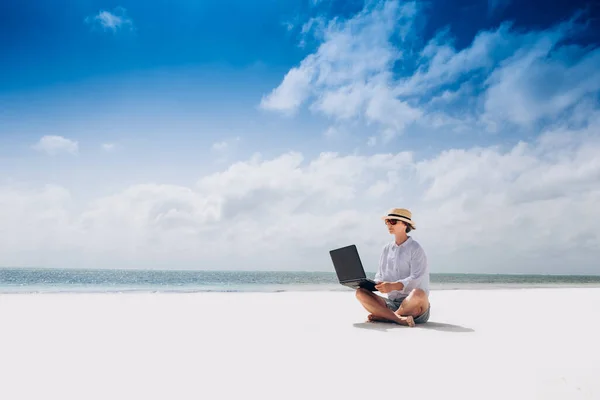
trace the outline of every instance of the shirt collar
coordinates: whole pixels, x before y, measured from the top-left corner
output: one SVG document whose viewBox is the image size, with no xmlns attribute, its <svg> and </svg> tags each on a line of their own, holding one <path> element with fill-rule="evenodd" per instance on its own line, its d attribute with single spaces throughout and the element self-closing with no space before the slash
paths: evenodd
<svg viewBox="0 0 600 400">
<path fill-rule="evenodd" d="M 397 245 L 394 238 L 394 240 L 392 240 L 392 248 L 396 249 L 400 247 L 402 247 L 408 244 L 412 239 L 412 237 L 410 236 L 408 236 L 407 240 L 402 243 L 401 245 Z"/>
</svg>

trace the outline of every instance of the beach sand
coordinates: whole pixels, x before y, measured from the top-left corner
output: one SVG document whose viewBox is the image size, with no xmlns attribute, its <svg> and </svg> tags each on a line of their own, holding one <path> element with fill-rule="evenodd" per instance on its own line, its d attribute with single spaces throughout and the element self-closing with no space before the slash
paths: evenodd
<svg viewBox="0 0 600 400">
<path fill-rule="evenodd" d="M 365 323 L 367 315 L 350 290 L 338 292 L 103 294 L 0 294 L 0 399 L 238 399 L 242 398 L 279 399 L 351 399 L 368 398 L 579 399 L 600 399 L 600 289 L 593 288 L 431 291 L 431 322 L 414 328 L 385 323 Z"/>
</svg>

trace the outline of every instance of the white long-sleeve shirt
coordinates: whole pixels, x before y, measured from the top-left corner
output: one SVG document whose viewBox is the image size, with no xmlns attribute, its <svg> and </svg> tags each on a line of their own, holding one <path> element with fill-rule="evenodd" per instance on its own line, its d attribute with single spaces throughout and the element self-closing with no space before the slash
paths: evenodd
<svg viewBox="0 0 600 400">
<path fill-rule="evenodd" d="M 410 237 L 406 241 L 400 245 L 396 245 L 395 240 L 383 247 L 380 259 L 379 267 L 374 279 L 377 282 L 402 282 L 404 286 L 403 290 L 399 291 L 393 291 L 388 293 L 388 298 L 393 300 L 406 297 L 414 288 L 420 288 L 429 296 L 429 284 L 430 284 L 428 263 L 426 255 L 419 243 Z"/>
</svg>

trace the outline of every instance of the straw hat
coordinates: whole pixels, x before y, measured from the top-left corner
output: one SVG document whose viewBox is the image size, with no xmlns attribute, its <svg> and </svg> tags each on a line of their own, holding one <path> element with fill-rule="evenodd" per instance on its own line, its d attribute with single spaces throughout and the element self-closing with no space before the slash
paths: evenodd
<svg viewBox="0 0 600 400">
<path fill-rule="evenodd" d="M 388 211 L 387 215 L 386 215 L 381 218 L 385 220 L 388 219 L 394 219 L 403 221 L 411 225 L 412 229 L 416 229 L 415 223 L 412 220 L 412 214 L 409 210 L 401 208 L 393 208 Z"/>
</svg>

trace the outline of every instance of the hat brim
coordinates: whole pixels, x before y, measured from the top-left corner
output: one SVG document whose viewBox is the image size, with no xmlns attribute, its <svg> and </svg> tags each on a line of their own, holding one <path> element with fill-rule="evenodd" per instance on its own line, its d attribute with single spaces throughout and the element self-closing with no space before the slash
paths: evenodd
<svg viewBox="0 0 600 400">
<path fill-rule="evenodd" d="M 413 230 L 416 230 L 416 227 L 414 222 L 406 218 L 394 216 L 389 216 L 387 215 L 380 218 L 383 220 L 392 219 L 399 220 L 405 222 L 409 224 Z"/>
</svg>

